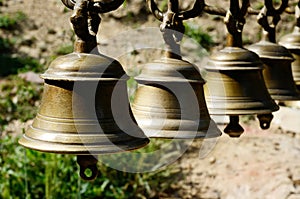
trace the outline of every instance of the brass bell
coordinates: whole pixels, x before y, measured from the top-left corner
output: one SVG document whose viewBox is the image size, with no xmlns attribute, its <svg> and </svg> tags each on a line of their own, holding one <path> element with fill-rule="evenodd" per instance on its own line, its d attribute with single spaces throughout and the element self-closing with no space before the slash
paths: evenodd
<svg viewBox="0 0 300 199">
<path fill-rule="evenodd" d="M 181 54 L 180 43 L 182 39 L 185 28 L 182 21 L 197 16 L 201 14 L 203 8 L 198 8 L 197 0 L 192 9 L 188 11 L 179 12 L 178 1 L 168 1 L 168 10 L 164 13 L 158 9 L 156 3 L 152 0 L 147 0 L 148 6 L 153 15 L 161 22 L 160 28 L 166 46 L 165 57 L 150 63 L 145 64 L 140 75 L 134 78 L 138 83 L 138 87 L 133 101 L 132 108 L 135 117 L 139 125 L 149 138 L 184 139 L 219 137 L 221 133 L 214 122 L 209 116 L 204 97 L 203 87 L 204 81 L 194 65 L 186 61 L 182 60 Z M 183 17 L 178 17 L 181 13 Z"/>
<path fill-rule="evenodd" d="M 286 35 L 280 39 L 279 44 L 285 46 L 292 54 L 295 59 L 295 61 L 291 64 L 293 78 L 295 83 L 298 90 L 299 92 L 300 88 L 300 30 L 299 26 L 300 26 L 299 22 L 300 16 L 298 16 L 299 14 L 299 6 L 297 5 L 295 9 L 297 14 L 296 13 L 297 24 L 294 28 L 293 32 L 289 34 Z M 296 100 L 298 101 L 281 101 L 280 103 L 290 107 L 300 108 L 300 100 Z"/>
<path fill-rule="evenodd" d="M 205 77 L 207 84 L 205 87 L 205 91 L 207 103 L 210 114 L 215 115 L 230 115 L 230 122 L 224 131 L 232 137 L 239 137 L 243 132 L 243 128 L 238 124 L 239 120 L 238 115 L 257 115 L 262 129 L 268 129 L 272 118 L 271 112 L 278 110 L 278 106 L 276 104 L 271 98 L 267 91 L 262 74 L 262 64 L 258 56 L 254 53 L 240 47 L 225 47 L 224 49 L 210 56 L 210 59 L 205 67 L 206 73 Z"/>
<path fill-rule="evenodd" d="M 265 66 L 265 70 L 263 72 L 263 76 L 265 80 L 267 88 L 272 98 L 275 100 L 283 101 L 284 100 L 296 100 L 300 99 L 300 93 L 298 92 L 292 76 L 291 64 L 294 60 L 292 55 L 287 48 L 276 43 L 276 26 L 280 20 L 280 16 L 287 6 L 288 5 L 287 1 L 282 1 L 280 7 L 276 9 L 271 1 L 265 5 L 260 12 L 257 17 L 258 22 L 262 28 L 262 39 L 257 43 L 250 45 L 248 49 L 258 54 Z"/>
<path fill-rule="evenodd" d="M 132 105 L 132 109 L 135 117 L 139 125 L 148 137 L 153 138 L 170 138 L 181 139 L 204 138 L 219 137 L 221 133 L 214 122 L 209 116 L 204 97 L 203 88 L 204 81 L 194 65 L 184 60 L 169 57 L 154 61 L 155 62 L 145 64 L 140 75 L 134 78 L 138 83 L 138 88 L 135 94 L 134 101 Z"/>
<path fill-rule="evenodd" d="M 32 124 L 18 143 L 28 148 L 45 152 L 61 153 L 66 154 L 88 155 L 90 156 L 78 156 L 78 163 L 81 165 L 80 172 L 81 177 L 88 180 L 96 177 L 97 173 L 96 160 L 92 155 L 127 151 L 139 148 L 145 146 L 149 141 L 137 125 L 130 108 L 129 103 L 126 84 L 127 77 L 121 65 L 117 61 L 103 55 L 99 55 L 82 53 L 73 53 L 59 57 L 50 64 L 49 69 L 41 76 L 45 81 L 42 101 L 37 115 Z M 90 168 L 93 173 L 90 178 L 84 174 L 84 170 Z"/>
<path fill-rule="evenodd" d="M 291 65 L 293 78 L 297 86 L 298 85 L 300 84 L 300 28 L 296 26 L 295 28 L 294 26 L 294 31 L 290 34 L 286 35 L 280 39 L 279 44 L 287 48 L 292 54 L 292 55 L 295 59 L 295 60 Z"/>
<path fill-rule="evenodd" d="M 282 46 L 272 42 L 266 40 L 262 40 L 255 44 L 249 46 L 248 49 L 258 54 L 265 66 L 265 70 L 263 72 L 263 76 L 265 80 L 268 91 L 273 99 L 282 101 L 287 100 L 300 100 L 300 95 L 293 80 L 292 72 L 291 67 L 291 63 L 295 60 L 289 50 Z"/>
</svg>

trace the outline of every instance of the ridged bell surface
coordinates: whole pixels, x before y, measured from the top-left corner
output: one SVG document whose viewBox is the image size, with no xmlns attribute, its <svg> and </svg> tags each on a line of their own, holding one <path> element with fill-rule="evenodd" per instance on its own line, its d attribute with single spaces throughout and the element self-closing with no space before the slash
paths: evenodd
<svg viewBox="0 0 300 199">
<path fill-rule="evenodd" d="M 209 116 L 205 101 L 203 90 L 204 81 L 194 65 L 186 61 L 170 58 L 165 58 L 146 64 L 143 68 L 141 74 L 135 78 L 138 83 L 138 88 L 136 92 L 132 108 L 135 117 L 139 125 L 148 137 L 153 138 L 172 138 L 181 139 L 204 138 L 208 138 L 220 136 L 221 133 L 214 122 Z"/>
<path fill-rule="evenodd" d="M 279 44 L 285 46 L 292 54 L 295 59 L 294 63 L 293 61 L 292 64 L 292 72 L 294 80 L 297 85 L 300 84 L 300 29 L 299 27 L 295 27 L 293 32 L 290 34 L 285 35 L 285 36 L 280 39 Z"/>
<path fill-rule="evenodd" d="M 145 146 L 149 141 L 141 130 L 137 125 L 130 108 L 128 98 L 126 84 L 127 76 L 119 63 L 113 59 L 100 55 L 96 55 L 80 53 L 72 53 L 65 56 L 60 57 L 53 61 L 46 72 L 41 76 L 45 81 L 42 101 L 37 115 L 32 124 L 20 140 L 20 144 L 26 147 L 37 150 L 47 152 L 74 154 L 84 155 L 85 154 L 96 154 L 111 153 L 132 150 Z"/>
<path fill-rule="evenodd" d="M 300 94 L 297 90 L 293 77 L 291 67 L 291 63 L 295 60 L 289 50 L 282 46 L 268 41 L 261 41 L 257 43 L 249 46 L 248 49 L 258 54 L 265 66 L 265 70 L 263 72 L 263 76 L 265 80 L 268 91 L 274 100 L 300 100 Z"/>
<path fill-rule="evenodd" d="M 205 91 L 209 113 L 215 115 L 243 115 L 264 114 L 268 114 L 279 109 L 275 102 L 271 98 L 267 90 L 262 74 L 263 65 L 256 54 L 243 48 L 235 47 L 227 47 L 222 50 L 212 55 L 205 68 L 206 74 L 205 78 L 207 82 L 205 86 Z"/>
</svg>

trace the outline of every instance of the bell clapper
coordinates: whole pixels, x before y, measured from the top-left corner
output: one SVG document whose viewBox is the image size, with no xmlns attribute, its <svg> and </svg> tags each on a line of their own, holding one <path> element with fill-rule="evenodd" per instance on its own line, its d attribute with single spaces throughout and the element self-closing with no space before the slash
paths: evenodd
<svg viewBox="0 0 300 199">
<path fill-rule="evenodd" d="M 270 113 L 271 114 L 263 114 L 257 115 L 257 117 L 259 120 L 261 129 L 265 130 L 269 128 L 270 126 L 270 124 L 274 116 Z"/>
<path fill-rule="evenodd" d="M 240 137 L 240 136 L 244 131 L 244 130 L 240 124 L 239 123 L 239 116 L 237 115 L 232 115 L 231 117 L 230 115 L 230 120 L 229 124 L 225 127 L 224 132 L 230 136 L 231 137 Z"/>
<path fill-rule="evenodd" d="M 81 178 L 87 181 L 95 180 L 98 175 L 97 163 L 98 161 L 96 157 L 92 155 L 78 155 L 77 158 L 77 163 L 79 164 L 80 168 L 79 175 L 80 173 Z"/>
</svg>

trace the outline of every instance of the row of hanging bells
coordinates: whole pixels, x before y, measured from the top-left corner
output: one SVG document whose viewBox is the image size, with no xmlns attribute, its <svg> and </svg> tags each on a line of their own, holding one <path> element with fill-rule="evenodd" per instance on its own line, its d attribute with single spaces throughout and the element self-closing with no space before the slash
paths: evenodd
<svg viewBox="0 0 300 199">
<path fill-rule="evenodd" d="M 300 7 L 300 0 L 297 5 L 295 7 L 295 12 L 296 24 L 292 33 L 286 35 L 280 39 L 279 44 L 280 44 L 286 47 L 292 54 L 295 59 L 295 60 L 292 64 L 292 73 L 298 92 L 300 89 L 300 10 L 299 5 Z M 287 101 L 286 100 L 282 101 L 279 101 L 285 105 L 296 108 L 300 108 L 300 100 L 291 101 Z"/>
<path fill-rule="evenodd" d="M 38 114 L 24 135 L 18 142 L 28 148 L 40 151 L 47 152 L 77 155 L 77 161 L 80 166 L 80 176 L 86 180 L 94 180 L 97 175 L 97 159 L 95 155 L 128 151 L 140 148 L 149 143 L 149 138 L 174 138 L 181 139 L 220 137 L 221 133 L 210 117 L 204 100 L 203 87 L 204 81 L 194 65 L 190 63 L 177 58 L 163 58 L 153 63 L 146 64 L 142 73 L 136 79 L 139 85 L 133 106 L 134 116 L 131 110 L 128 98 L 126 83 L 128 77 L 119 62 L 101 54 L 94 50 L 95 54 L 89 53 L 96 45 L 96 36 L 88 35 L 87 39 L 79 36 L 81 30 L 85 28 L 77 19 L 85 16 L 86 6 L 84 1 L 75 5 L 73 1 L 63 1 L 65 5 L 75 10 L 71 20 L 75 32 L 78 38 L 75 44 L 75 52 L 58 58 L 52 62 L 47 70 L 42 76 L 44 80 L 44 92 Z M 186 93 L 190 93 L 190 99 L 186 100 Z M 90 175 L 85 174 L 87 169 L 91 171 Z M 96 17 L 99 15 L 91 15 L 90 17 Z"/>
<path fill-rule="evenodd" d="M 239 1 L 232 1 L 231 9 L 226 14 L 224 20 L 228 30 L 227 39 L 227 46 L 222 50 L 210 56 L 210 59 L 205 67 L 207 84 L 206 90 L 207 102 L 210 114 L 215 115 L 229 115 L 230 122 L 223 131 L 233 137 L 239 137 L 244 131 L 239 122 L 239 115 L 252 115 L 257 114 L 262 129 L 266 129 L 268 128 L 273 117 L 271 113 L 279 109 L 279 108 L 271 97 L 266 87 L 266 84 L 262 72 L 264 67 L 262 62 L 258 55 L 242 47 L 242 31 L 244 23 L 244 18 L 250 1 L 243 1 L 242 7 L 239 7 Z"/>
<path fill-rule="evenodd" d="M 183 18 L 176 18 L 173 14 L 179 12 L 178 7 L 170 4 L 167 13 L 162 14 L 152 0 L 147 1 L 152 12 L 165 25 L 162 29 L 168 52 L 166 57 L 144 65 L 142 72 L 135 79 L 138 83 L 138 88 L 135 95 L 131 110 L 128 98 L 126 83 L 128 78 L 119 62 L 96 52 L 91 55 L 91 48 L 96 46 L 96 35 L 90 35 L 86 38 L 80 37 L 83 25 L 73 19 L 74 31 L 78 30 L 75 52 L 58 58 L 52 62 L 48 69 L 42 76 L 45 81 L 41 105 L 34 121 L 19 142 L 23 146 L 40 151 L 78 155 L 78 162 L 80 166 L 80 176 L 87 180 L 93 180 L 97 175 L 97 159 L 92 155 L 129 151 L 145 146 L 151 138 L 185 139 L 218 137 L 222 134 L 208 114 L 230 115 L 230 122 L 224 131 L 233 137 L 238 137 L 244 131 L 238 123 L 238 115 L 249 114 L 257 114 L 263 129 L 268 128 L 272 117 L 271 113 L 279 108 L 266 90 L 273 91 L 272 87 L 265 83 L 263 75 L 263 64 L 256 54 L 243 48 L 241 44 L 228 46 L 219 52 L 211 56 L 210 60 L 205 68 L 207 72 L 205 91 L 207 96 L 205 101 L 203 87 L 205 82 L 194 65 L 182 59 L 180 55 L 179 37 L 178 32 L 184 34 Z M 83 17 L 81 13 L 85 13 L 84 1 L 74 7 L 75 1 L 63 0 L 64 4 L 75 10 L 75 17 Z M 112 9 L 94 8 L 100 13 L 107 12 L 114 9 L 122 4 L 124 0 L 115 0 L 109 7 Z M 198 16 L 201 10 L 194 6 L 194 14 L 188 17 Z M 289 65 L 293 58 L 289 57 L 283 61 Z M 92 171 L 91 177 L 85 174 L 86 168 Z M 234 42 L 233 35 L 229 34 L 228 41 Z M 280 95 L 290 93 L 283 89 Z M 232 19 L 229 14 L 227 19 L 232 23 Z M 241 43 L 241 30 L 238 35 Z M 98 17 L 95 14 L 87 17 Z M 91 37 L 93 42 L 89 44 Z M 176 39 L 170 41 L 170 37 Z"/>
</svg>

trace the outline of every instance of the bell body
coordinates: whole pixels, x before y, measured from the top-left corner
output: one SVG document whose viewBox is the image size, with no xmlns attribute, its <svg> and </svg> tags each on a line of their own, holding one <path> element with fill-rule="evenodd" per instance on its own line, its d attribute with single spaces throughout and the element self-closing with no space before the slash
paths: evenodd
<svg viewBox="0 0 300 199">
<path fill-rule="evenodd" d="M 210 114 L 217 115 L 231 115 L 229 116 L 240 115 L 268 114 L 279 109 L 275 102 L 271 98 L 267 90 L 262 74 L 262 64 L 256 54 L 242 48 L 234 47 L 227 47 L 222 50 L 212 55 L 205 68 L 206 72 L 205 78 L 207 82 L 205 89 L 207 103 Z"/>
<path fill-rule="evenodd" d="M 296 87 L 293 77 L 291 68 L 291 64 L 294 60 L 294 59 L 290 52 L 284 47 L 274 43 L 267 41 L 261 41 L 257 43 L 252 45 L 248 49 L 258 54 L 265 66 L 265 70 L 263 72 L 263 76 L 265 80 L 268 91 L 273 99 L 282 101 L 283 100 L 300 100 L 300 95 Z"/>
<path fill-rule="evenodd" d="M 208 113 L 204 96 L 203 87 L 204 81 L 199 73 L 196 69 L 195 66 L 186 61 L 172 58 L 164 58 L 147 64 L 143 67 L 141 74 L 135 78 L 138 83 L 138 87 L 136 91 L 132 108 L 135 117 L 139 125 L 148 137 L 153 138 L 189 139 L 196 138 L 208 138 L 220 136 L 221 133 Z"/>
<path fill-rule="evenodd" d="M 49 68 L 41 77 L 45 79 L 44 90 L 41 104 L 37 115 L 32 124 L 18 143 L 24 146 L 33 149 L 46 152 L 62 153 L 84 155 L 110 153 L 125 151 L 136 149 L 146 145 L 149 141 L 137 125 L 130 108 L 127 94 L 126 81 L 127 77 L 124 72 L 120 64 L 114 60 L 101 55 L 95 55 L 79 53 L 73 53 L 61 57 L 52 62 Z"/>
<path fill-rule="evenodd" d="M 279 42 L 279 44 L 285 46 L 292 54 L 295 59 L 294 63 L 293 61 L 292 64 L 292 72 L 295 83 L 298 85 L 300 84 L 300 28 L 296 26 L 291 34 L 288 34 L 281 38 Z"/>
</svg>

